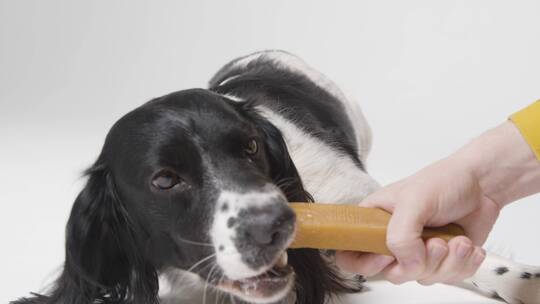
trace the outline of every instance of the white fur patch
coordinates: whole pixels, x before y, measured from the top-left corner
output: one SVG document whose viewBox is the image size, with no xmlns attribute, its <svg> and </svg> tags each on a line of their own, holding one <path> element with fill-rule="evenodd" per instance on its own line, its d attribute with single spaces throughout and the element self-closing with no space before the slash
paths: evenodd
<svg viewBox="0 0 540 304">
<path fill-rule="evenodd" d="M 353 127 L 358 146 L 358 156 L 364 163 L 368 155 L 371 147 L 372 139 L 371 130 L 365 118 L 359 105 L 356 101 L 346 94 L 331 80 L 323 74 L 307 65 L 303 60 L 298 57 L 283 51 L 274 50 L 261 52 L 250 55 L 235 62 L 234 67 L 245 67 L 252 61 L 262 57 L 272 60 L 275 64 L 292 72 L 303 76 L 309 79 L 316 85 L 326 91 L 342 103 Z M 231 79 L 227 78 L 223 83 Z M 239 77 L 236 75 L 231 78 Z"/>
<path fill-rule="evenodd" d="M 225 79 L 218 84 L 218 86 L 223 85 L 232 80 L 240 76 L 238 75 L 235 75 L 231 76 Z"/>
<path fill-rule="evenodd" d="M 318 139 L 303 131 L 292 122 L 280 115 L 267 108 L 260 106 L 256 109 L 281 131 L 288 148 L 289 153 L 303 181 L 305 188 L 314 198 L 316 202 L 325 203 L 358 203 L 365 197 L 379 187 L 378 183 L 370 176 L 359 168 L 350 157 L 332 148 Z"/>
<path fill-rule="evenodd" d="M 220 94 L 223 96 L 236 102 L 241 102 L 245 100 L 243 99 L 242 98 L 232 94 L 228 93 L 224 94 Z"/>
</svg>

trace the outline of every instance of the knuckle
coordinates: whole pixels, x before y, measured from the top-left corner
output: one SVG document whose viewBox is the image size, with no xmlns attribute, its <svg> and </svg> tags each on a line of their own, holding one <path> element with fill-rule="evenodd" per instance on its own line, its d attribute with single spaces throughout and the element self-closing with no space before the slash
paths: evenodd
<svg viewBox="0 0 540 304">
<path fill-rule="evenodd" d="M 386 241 L 386 244 L 389 249 L 398 250 L 405 248 L 407 248 L 410 244 L 411 243 L 406 240 L 404 240 L 402 236 L 397 235 L 389 234 Z"/>
</svg>

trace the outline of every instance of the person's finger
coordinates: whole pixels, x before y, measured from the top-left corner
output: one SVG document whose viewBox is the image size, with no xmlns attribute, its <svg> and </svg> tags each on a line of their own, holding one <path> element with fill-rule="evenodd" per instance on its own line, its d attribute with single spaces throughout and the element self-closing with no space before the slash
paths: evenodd
<svg viewBox="0 0 540 304">
<path fill-rule="evenodd" d="M 463 236 L 459 236 L 454 238 L 448 242 L 449 250 L 448 256 L 444 259 L 437 270 L 430 276 L 418 281 L 421 285 L 431 285 L 437 283 L 447 282 L 459 276 L 463 272 L 464 268 L 467 263 L 469 258 L 473 251 L 474 247 L 471 240 Z"/>
<path fill-rule="evenodd" d="M 381 271 L 395 260 L 393 257 L 370 253 L 357 252 L 351 251 L 337 251 L 336 254 L 336 262 L 337 266 L 343 270 L 353 273 L 359 274 L 368 277 L 375 275 L 381 272 Z"/>
<path fill-rule="evenodd" d="M 422 276 L 420 280 L 426 278 L 430 277 L 439 267 L 444 258 L 446 257 L 449 251 L 448 244 L 444 240 L 437 238 L 433 238 L 426 241 L 427 252 L 427 256 L 426 267 Z"/>
<path fill-rule="evenodd" d="M 457 274 L 453 277 L 447 280 L 446 283 L 454 283 L 461 282 L 466 279 L 474 275 L 484 260 L 486 255 L 484 250 L 480 247 L 474 247 L 472 252 L 469 256 L 461 272 Z"/>
<path fill-rule="evenodd" d="M 426 250 L 425 245 L 421 237 L 425 221 L 423 217 L 426 216 L 420 205 L 413 206 L 402 203 L 396 207 L 392 216 L 389 222 L 387 233 L 387 246 L 399 263 L 385 274 L 390 277 L 393 282 L 398 284 L 410 280 L 415 280 L 424 272 L 426 260 Z"/>
</svg>

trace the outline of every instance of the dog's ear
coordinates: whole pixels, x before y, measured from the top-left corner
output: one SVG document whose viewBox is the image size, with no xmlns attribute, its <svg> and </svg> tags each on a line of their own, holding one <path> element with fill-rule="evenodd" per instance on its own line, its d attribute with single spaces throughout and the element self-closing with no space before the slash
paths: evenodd
<svg viewBox="0 0 540 304">
<path fill-rule="evenodd" d="M 287 146 L 279 129 L 262 116 L 253 108 L 251 104 L 247 103 L 244 106 L 244 111 L 248 114 L 250 118 L 262 132 L 266 152 L 270 167 L 270 175 L 273 181 L 282 191 L 286 196 L 288 201 L 301 202 L 309 202 L 313 200 L 310 194 L 304 189 L 302 181 L 293 161 L 290 156 Z"/>
<path fill-rule="evenodd" d="M 113 177 L 107 167 L 99 161 L 87 171 L 88 178 L 87 183 L 76 199 L 69 218 L 66 231 L 66 258 L 63 273 L 57 281 L 47 301 L 42 295 L 40 303 L 65 303 L 76 304 L 107 303 L 121 303 L 148 304 L 157 303 L 158 283 L 156 269 L 144 258 L 144 248 L 140 239 L 141 232 L 139 226 L 129 215 L 115 188 Z"/>
</svg>

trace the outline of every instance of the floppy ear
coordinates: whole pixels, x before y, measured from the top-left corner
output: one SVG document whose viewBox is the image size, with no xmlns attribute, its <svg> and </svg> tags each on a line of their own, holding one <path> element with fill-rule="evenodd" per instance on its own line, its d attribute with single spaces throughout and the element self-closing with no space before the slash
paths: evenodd
<svg viewBox="0 0 540 304">
<path fill-rule="evenodd" d="M 269 121 L 259 114 L 255 108 L 253 102 L 239 103 L 244 113 L 258 128 L 263 134 L 264 144 L 267 156 L 270 166 L 270 175 L 274 184 L 280 188 L 287 198 L 289 202 L 313 202 L 313 198 L 305 189 L 303 185 L 302 180 L 289 153 L 287 146 L 280 130 Z"/>
<path fill-rule="evenodd" d="M 144 233 L 134 220 L 130 218 L 123 202 L 119 199 L 112 176 L 106 166 L 97 164 L 88 170 L 88 182 L 75 201 L 67 226 L 66 247 L 66 259 L 65 270 L 79 282 L 81 291 L 88 297 L 92 299 L 98 299 L 105 296 L 110 300 L 115 299 L 115 302 L 126 300 L 133 303 L 157 303 L 158 284 L 156 271 L 153 267 L 145 258 L 141 237 Z"/>
<path fill-rule="evenodd" d="M 66 258 L 63 272 L 53 288 L 51 296 L 38 296 L 21 303 L 64 303 L 75 304 L 110 303 L 157 304 L 158 281 L 156 271 L 152 265 L 145 259 L 141 238 L 141 232 L 136 222 L 130 218 L 124 205 L 117 195 L 113 179 L 108 169 L 99 161 L 87 171 L 88 179 L 87 184 L 77 197 L 72 209 L 66 231 Z"/>
<path fill-rule="evenodd" d="M 264 135 L 264 144 L 270 166 L 270 174 L 273 181 L 282 191 L 286 196 L 288 201 L 299 202 L 312 202 L 313 200 L 310 194 L 304 189 L 302 181 L 294 164 L 289 154 L 286 144 L 280 131 L 272 124 L 267 120 L 263 118 L 258 114 L 252 113 L 252 118 Z"/>
<path fill-rule="evenodd" d="M 302 248 L 304 249 L 288 249 L 289 263 L 295 271 L 296 277 L 296 304 L 325 304 L 328 296 L 340 293 L 354 293 L 362 290 L 363 278 L 344 278 L 337 268 L 332 266 L 330 261 L 323 257 L 323 253 L 316 249 Z M 312 196 L 304 189 L 301 178 L 289 154 L 286 144 L 280 131 L 272 124 L 254 111 L 249 103 L 243 106 L 248 107 L 246 111 L 264 134 L 265 146 L 271 169 L 270 173 L 274 182 L 286 196 L 289 202 L 313 202 Z"/>
</svg>

